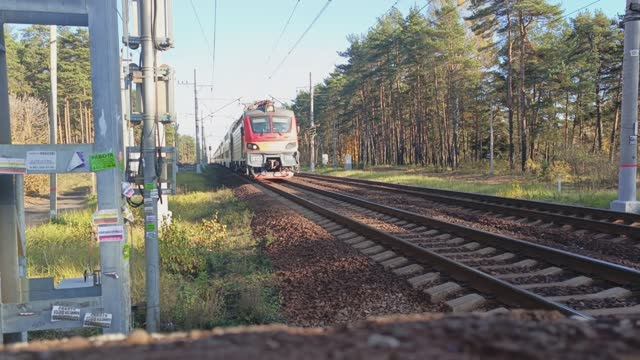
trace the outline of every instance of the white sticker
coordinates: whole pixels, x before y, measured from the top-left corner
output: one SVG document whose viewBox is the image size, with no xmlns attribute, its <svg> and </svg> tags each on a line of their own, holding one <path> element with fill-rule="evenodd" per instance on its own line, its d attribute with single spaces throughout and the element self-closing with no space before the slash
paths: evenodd
<svg viewBox="0 0 640 360">
<path fill-rule="evenodd" d="M 123 182 L 122 185 L 122 193 L 126 198 L 130 198 L 134 196 L 135 192 L 135 191 L 131 183 L 125 182 Z"/>
<path fill-rule="evenodd" d="M 147 215 L 146 218 L 146 222 L 151 223 L 155 223 L 157 219 L 158 218 L 154 215 Z"/>
<path fill-rule="evenodd" d="M 99 225 L 98 228 L 98 242 L 118 242 L 124 240 L 124 225 Z"/>
<path fill-rule="evenodd" d="M 150 197 L 151 199 L 155 199 L 159 198 L 159 194 L 157 189 L 155 189 L 150 191 Z"/>
<path fill-rule="evenodd" d="M 83 326 L 84 327 L 110 328 L 112 319 L 112 314 L 108 313 L 95 313 L 97 314 L 90 313 L 86 313 L 84 317 Z"/>
<path fill-rule="evenodd" d="M 632 49 L 634 50 L 630 50 L 630 56 L 634 57 L 638 57 L 640 54 L 640 49 Z"/>
<path fill-rule="evenodd" d="M 51 312 L 51 322 L 64 321 L 80 321 L 81 318 L 80 309 L 66 306 L 62 306 L 54 305 Z"/>
<path fill-rule="evenodd" d="M 144 211 L 149 213 L 153 213 L 154 209 L 153 207 L 144 207 Z"/>
<path fill-rule="evenodd" d="M 85 167 L 85 162 L 84 153 L 82 152 L 74 152 L 74 153 L 67 167 L 67 171 L 71 171 L 81 167 Z"/>
<path fill-rule="evenodd" d="M 117 224 L 119 221 L 119 213 L 118 209 L 103 209 L 95 212 L 93 218 L 94 225 Z"/>
<path fill-rule="evenodd" d="M 56 160 L 57 156 L 55 151 L 28 151 L 26 158 L 26 165 L 27 171 L 35 171 L 39 172 L 44 171 L 56 171 Z"/>
</svg>

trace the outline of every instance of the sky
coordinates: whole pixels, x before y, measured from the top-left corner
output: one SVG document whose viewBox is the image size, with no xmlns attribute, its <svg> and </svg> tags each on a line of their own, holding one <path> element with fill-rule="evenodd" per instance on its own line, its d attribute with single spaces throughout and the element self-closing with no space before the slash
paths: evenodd
<svg viewBox="0 0 640 360">
<path fill-rule="evenodd" d="M 174 0 L 174 26 L 175 48 L 162 53 L 160 63 L 170 64 L 176 71 L 178 80 L 193 83 L 193 70 L 197 69 L 198 83 L 204 85 L 214 84 L 214 87 L 198 87 L 200 112 L 206 115 L 216 112 L 213 116 L 209 116 L 204 120 L 206 143 L 215 149 L 229 126 L 242 112 L 242 102 L 251 102 L 271 96 L 289 103 L 301 89 L 308 89 L 310 71 L 315 84 L 321 82 L 342 59 L 337 53 L 348 48 L 347 35 L 352 34 L 362 34 L 375 24 L 377 18 L 390 9 L 396 0 L 332 0 L 324 12 L 277 72 L 275 70 L 325 4 L 327 0 L 300 0 L 288 27 L 277 47 L 276 42 L 298 0 L 218 0 L 215 67 L 213 66 L 214 16 L 214 0 Z M 178 115 L 179 133 L 189 135 L 195 135 L 193 86 L 176 85 L 176 107 Z M 624 0 L 591 0 L 556 0 L 567 14 L 588 5 L 589 10 L 601 9 L 610 17 L 624 12 Z M 405 14 L 413 5 L 422 6 L 427 4 L 428 0 L 398 0 L 396 6 Z M 202 27 L 202 31 L 195 15 L 196 11 Z"/>
</svg>

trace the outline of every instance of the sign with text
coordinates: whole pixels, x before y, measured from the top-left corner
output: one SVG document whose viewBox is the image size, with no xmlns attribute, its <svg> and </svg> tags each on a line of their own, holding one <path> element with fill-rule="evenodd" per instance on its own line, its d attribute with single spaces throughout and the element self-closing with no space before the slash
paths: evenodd
<svg viewBox="0 0 640 360">
<path fill-rule="evenodd" d="M 26 167 L 27 171 L 42 172 L 55 172 L 57 168 L 56 165 L 56 161 L 57 155 L 55 151 L 28 151 L 26 158 Z"/>
<path fill-rule="evenodd" d="M 51 313 L 51 322 L 64 321 L 81 321 L 81 311 L 79 308 L 75 308 L 66 306 L 53 305 Z"/>
<path fill-rule="evenodd" d="M 112 169 L 116 168 L 116 158 L 114 153 L 99 153 L 91 155 L 90 160 L 91 171 L 96 172 Z"/>
<path fill-rule="evenodd" d="M 112 321 L 112 314 L 108 313 L 86 313 L 84 317 L 83 326 L 84 327 L 110 328 Z"/>
<path fill-rule="evenodd" d="M 99 225 L 98 228 L 98 242 L 115 242 L 124 241 L 124 225 Z"/>
</svg>

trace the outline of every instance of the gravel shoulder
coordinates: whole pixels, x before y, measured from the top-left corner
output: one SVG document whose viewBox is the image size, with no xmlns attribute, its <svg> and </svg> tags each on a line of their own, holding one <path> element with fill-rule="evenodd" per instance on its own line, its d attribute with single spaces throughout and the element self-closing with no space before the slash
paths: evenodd
<svg viewBox="0 0 640 360">
<path fill-rule="evenodd" d="M 255 214 L 252 225 L 255 236 L 269 238 L 269 243 L 266 250 L 272 262 L 276 275 L 276 286 L 280 291 L 282 303 L 282 315 L 288 324 L 298 326 L 329 326 L 381 315 L 418 313 L 440 310 L 428 302 L 425 294 L 410 287 L 406 281 L 384 270 L 381 266 L 334 237 L 325 230 L 293 210 L 293 206 L 253 185 L 247 184 L 237 185 L 237 178 L 227 177 L 226 184 L 233 187 L 237 198 L 248 202 Z"/>
</svg>

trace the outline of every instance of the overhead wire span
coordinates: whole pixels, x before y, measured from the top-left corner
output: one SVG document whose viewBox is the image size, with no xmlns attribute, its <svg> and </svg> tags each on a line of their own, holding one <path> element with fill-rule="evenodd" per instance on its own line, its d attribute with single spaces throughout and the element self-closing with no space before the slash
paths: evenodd
<svg viewBox="0 0 640 360">
<path fill-rule="evenodd" d="M 310 24 L 294 44 L 289 51 L 268 78 L 270 79 L 279 71 L 282 66 L 300 43 L 306 35 L 325 11 L 332 1 L 333 0 L 328 0 Z"/>
<path fill-rule="evenodd" d="M 292 20 L 294 14 L 299 5 L 301 0 L 297 0 L 282 30 L 277 39 L 267 60 L 267 63 L 269 63 L 279 44 Z"/>
<path fill-rule="evenodd" d="M 205 33 L 204 28 L 200 19 L 197 11 L 193 3 L 193 0 L 189 0 L 196 19 L 201 31 L 201 33 L 209 50 L 212 52 L 211 45 L 208 38 Z"/>
<path fill-rule="evenodd" d="M 214 111 L 204 116 L 201 120 L 211 117 L 220 111 L 233 104 L 240 101 L 241 99 L 241 97 L 239 97 L 217 109 Z"/>
<path fill-rule="evenodd" d="M 212 86 L 212 90 L 215 85 L 214 79 L 215 77 L 216 51 L 216 47 L 217 31 L 217 23 L 218 5 L 218 1 L 214 0 L 214 11 L 213 32 L 213 42 L 212 63 L 212 80 L 211 82 Z"/>
</svg>

